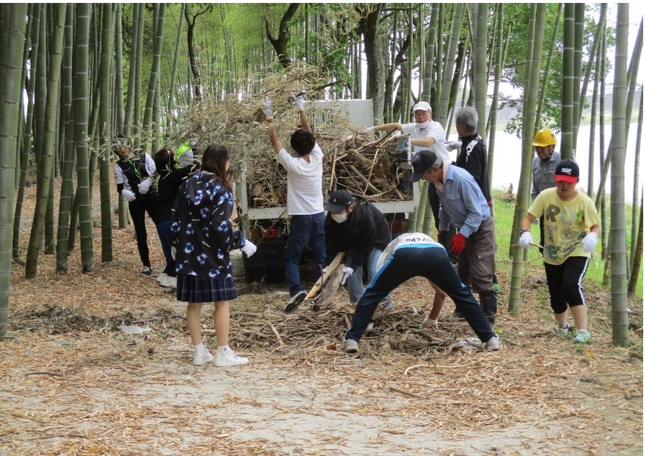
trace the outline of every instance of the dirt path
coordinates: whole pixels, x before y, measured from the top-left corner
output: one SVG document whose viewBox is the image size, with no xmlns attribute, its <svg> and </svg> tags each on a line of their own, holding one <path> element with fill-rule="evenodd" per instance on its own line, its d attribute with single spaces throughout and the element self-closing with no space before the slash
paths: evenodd
<svg viewBox="0 0 645 456">
<path fill-rule="evenodd" d="M 24 267 L 15 263 L 11 279 L 8 338 L 0 343 L 0 455 L 348 455 L 535 455 L 639 455 L 643 453 L 642 302 L 635 305 L 641 319 L 633 325 L 633 346 L 624 350 L 611 346 L 609 299 L 605 292 L 587 291 L 593 342 L 577 348 L 570 339 L 555 338 L 545 288 L 533 284 L 539 269 L 526 270 L 521 313 L 516 318 L 506 314 L 507 277 L 501 277 L 501 313 L 496 330 L 502 340 L 502 350 L 495 353 L 458 349 L 458 341 L 473 335 L 465 324 L 451 321 L 452 303 L 444 306 L 439 332 L 417 330 L 433 294 L 422 280 L 408 282 L 394 292 L 395 309 L 381 319 L 382 336 L 362 340 L 360 356 L 347 356 L 337 349 L 350 315 L 343 308 L 348 296 L 343 292 L 335 298 L 335 310 L 316 314 L 306 305 L 293 314 L 284 315 L 285 294 L 282 287 L 238 282 L 240 298 L 233 303 L 231 343 L 238 352 L 251 359 L 251 365 L 239 368 L 194 367 L 185 321 L 185 307 L 150 277 L 141 277 L 132 229 L 114 230 L 114 262 L 99 264 L 99 228 L 95 237 L 97 267 L 89 274 L 80 274 L 78 251 L 72 254 L 68 275 L 56 274 L 53 256 L 42 256 L 37 280 L 24 280 Z M 153 225 L 148 226 L 153 266 L 158 273 L 163 260 Z M 135 324 L 151 331 L 127 336 L 118 328 L 122 324 Z M 203 328 L 210 329 L 212 306 L 204 307 Z M 211 348 L 215 345 L 212 333 L 205 340 Z"/>
<path fill-rule="evenodd" d="M 642 361 L 610 346 L 607 334 L 597 334 L 592 345 L 578 350 L 570 340 L 552 337 L 543 322 L 521 323 L 503 314 L 498 327 L 504 348 L 498 353 L 456 350 L 441 356 L 420 356 L 391 349 L 391 341 L 373 339 L 372 348 L 363 356 L 348 356 L 338 351 L 339 334 L 322 334 L 319 343 L 303 347 L 286 340 L 262 348 L 242 346 L 236 350 L 251 358 L 252 365 L 240 368 L 194 367 L 183 315 L 185 307 L 150 279 L 136 276 L 126 283 L 108 280 L 125 265 L 100 266 L 91 276 L 46 276 L 42 282 L 23 282 L 16 271 L 12 306 L 29 301 L 32 312 L 14 311 L 19 329 L 9 331 L 10 338 L 0 345 L 0 455 L 29 454 L 148 454 L 297 455 L 524 454 L 642 454 Z M 240 312 L 254 308 L 277 326 L 285 296 L 275 287 L 243 286 L 235 308 Z M 427 290 L 416 281 L 394 296 L 401 313 L 422 307 Z M 128 336 L 100 319 L 124 315 L 149 321 L 139 324 L 152 331 Z M 94 330 L 54 334 L 61 309 L 68 309 L 67 325 L 95 322 Z M 89 280 L 101 282 L 102 292 L 89 295 L 78 283 Z M 241 341 L 242 324 L 234 311 L 233 343 Z M 145 300 L 122 288 L 146 288 Z M 296 313 L 312 313 L 305 306 Z M 297 314 L 287 317 L 301 323 Z M 535 318 L 527 309 L 523 317 Z M 444 326 L 455 325 L 444 318 Z M 205 316 L 204 328 L 211 327 Z"/>
</svg>

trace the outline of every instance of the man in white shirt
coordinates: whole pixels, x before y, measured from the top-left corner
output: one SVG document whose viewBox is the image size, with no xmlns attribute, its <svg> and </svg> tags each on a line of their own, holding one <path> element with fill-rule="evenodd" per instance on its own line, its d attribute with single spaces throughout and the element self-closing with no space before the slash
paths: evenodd
<svg viewBox="0 0 645 456">
<path fill-rule="evenodd" d="M 279 141 L 273 117 L 272 101 L 265 97 L 262 103 L 262 109 L 269 123 L 271 144 L 278 155 L 278 161 L 287 171 L 287 212 L 291 218 L 290 229 L 285 254 L 285 275 L 291 297 L 284 312 L 292 312 L 304 299 L 307 293 L 300 280 L 299 265 L 302 253 L 307 244 L 311 248 L 318 272 L 323 270 L 325 263 L 324 201 L 322 189 L 323 175 L 323 154 L 316 141 L 304 109 L 304 99 L 300 96 L 295 96 L 294 101 L 299 111 L 302 128 L 293 133 L 290 143 L 298 156 L 290 155 Z"/>
<path fill-rule="evenodd" d="M 422 101 L 413 106 L 413 110 L 415 122 L 403 124 L 399 123 L 390 123 L 367 128 L 368 132 L 397 130 L 410 135 L 410 143 L 413 147 L 413 151 L 415 154 L 422 150 L 429 150 L 435 152 L 437 156 L 447 163 L 451 162 L 450 156 L 445 143 L 445 129 L 437 122 L 432 120 L 432 110 L 428 102 Z M 438 230 L 439 218 L 439 207 L 440 205 L 435 186 L 431 183 L 428 183 L 428 197 L 435 221 L 435 225 Z"/>
</svg>

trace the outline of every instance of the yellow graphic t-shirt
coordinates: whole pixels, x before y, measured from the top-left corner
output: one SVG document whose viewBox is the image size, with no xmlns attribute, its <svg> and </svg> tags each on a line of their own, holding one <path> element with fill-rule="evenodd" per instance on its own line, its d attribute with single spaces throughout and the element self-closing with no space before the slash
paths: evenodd
<svg viewBox="0 0 645 456">
<path fill-rule="evenodd" d="M 560 265 L 569 257 L 587 257 L 591 256 L 582 247 L 581 241 L 590 231 L 591 227 L 600 223 L 598 214 L 592 201 L 586 194 L 580 192 L 570 201 L 562 201 L 557 195 L 555 188 L 543 190 L 529 207 L 528 212 L 537 218 L 544 216 L 544 261 L 549 264 Z"/>
</svg>

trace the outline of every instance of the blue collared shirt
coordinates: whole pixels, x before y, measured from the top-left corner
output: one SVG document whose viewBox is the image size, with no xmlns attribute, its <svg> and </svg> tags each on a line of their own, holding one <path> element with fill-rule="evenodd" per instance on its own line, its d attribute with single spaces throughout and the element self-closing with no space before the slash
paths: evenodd
<svg viewBox="0 0 645 456">
<path fill-rule="evenodd" d="M 439 215 L 439 231 L 446 231 L 451 223 L 467 238 L 478 230 L 482 221 L 487 219 L 490 215 L 490 208 L 476 181 L 468 171 L 450 164 L 444 176 L 443 191 L 437 190 L 441 205 Z"/>
</svg>

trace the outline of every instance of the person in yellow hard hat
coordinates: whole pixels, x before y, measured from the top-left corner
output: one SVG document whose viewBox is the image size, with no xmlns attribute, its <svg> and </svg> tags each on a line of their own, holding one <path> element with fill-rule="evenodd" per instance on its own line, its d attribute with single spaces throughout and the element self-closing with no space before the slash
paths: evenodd
<svg viewBox="0 0 645 456">
<path fill-rule="evenodd" d="M 536 151 L 536 155 L 531 164 L 533 180 L 531 195 L 531 200 L 534 201 L 540 192 L 546 189 L 555 187 L 555 172 L 557 167 L 561 161 L 561 154 L 555 151 L 557 140 L 553 131 L 547 128 L 543 128 L 537 132 L 532 143 Z M 540 232 L 540 245 L 544 246 L 544 221 L 542 216 L 539 220 Z M 540 253 L 544 252 L 541 247 Z"/>
</svg>

